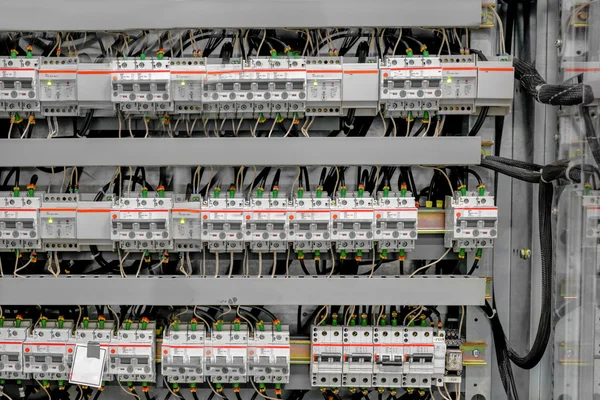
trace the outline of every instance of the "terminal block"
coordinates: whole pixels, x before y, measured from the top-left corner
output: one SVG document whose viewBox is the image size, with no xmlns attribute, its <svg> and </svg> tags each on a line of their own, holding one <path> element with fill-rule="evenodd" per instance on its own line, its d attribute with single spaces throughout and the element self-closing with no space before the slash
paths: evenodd
<svg viewBox="0 0 600 400">
<path fill-rule="evenodd" d="M 342 381 L 343 361 L 343 335 L 341 326 L 312 326 L 311 365 L 311 381 L 312 387 L 339 387 Z"/>
<path fill-rule="evenodd" d="M 127 113 L 158 114 L 172 111 L 171 90 L 170 64 L 168 59 L 149 59 L 120 59 L 112 62 L 111 68 L 112 90 L 112 102 L 116 104 L 120 110 Z"/>
<path fill-rule="evenodd" d="M 29 377 L 24 371 L 24 366 L 25 362 L 24 355 L 24 349 L 23 345 L 27 337 L 27 333 L 31 325 L 31 321 L 27 321 L 19 319 L 11 320 L 6 320 L 0 316 L 0 379 L 25 379 Z"/>
<path fill-rule="evenodd" d="M 289 222 L 289 237 L 296 252 L 313 252 L 317 255 L 330 249 L 331 231 L 330 227 L 331 223 L 331 199 L 319 191 L 315 193 L 304 193 L 302 197 L 295 196 L 293 206 L 289 211 L 287 218 Z"/>
<path fill-rule="evenodd" d="M 202 215 L 202 240 L 206 242 L 209 251 L 214 253 L 219 252 L 241 252 L 245 249 L 244 234 L 242 230 L 244 226 L 245 199 L 240 195 L 236 195 L 233 197 L 220 196 L 217 190 L 214 197 L 203 200 Z"/>
<path fill-rule="evenodd" d="M 162 350 L 162 374 L 166 377 L 169 382 L 184 383 L 196 383 L 204 381 L 205 358 L 204 356 L 206 335 L 204 324 L 199 324 L 195 322 L 189 323 L 175 323 L 170 326 L 163 339 Z"/>
<path fill-rule="evenodd" d="M 43 116 L 79 116 L 79 109 L 77 93 L 77 77 L 79 62 L 78 57 L 49 57 L 43 59 L 39 68 L 40 94 L 40 99 L 43 105 L 41 111 Z"/>
<path fill-rule="evenodd" d="M 374 200 L 370 197 L 368 193 L 352 192 L 346 194 L 342 192 L 332 203 L 331 210 L 331 218 L 332 240 L 338 253 L 345 252 L 355 252 L 359 257 L 364 252 L 372 251 L 373 245 Z"/>
<path fill-rule="evenodd" d="M 498 213 L 498 209 L 494 204 L 494 198 L 487 193 L 480 193 L 474 192 L 463 194 L 457 191 L 453 197 L 446 196 L 446 206 L 445 229 L 444 243 L 446 248 L 452 248 L 456 252 L 472 251 L 477 249 L 492 248 L 497 235 Z"/>
<path fill-rule="evenodd" d="M 67 194 L 44 194 L 40 209 L 41 237 L 44 249 L 50 251 L 75 251 L 78 249 L 77 236 L 77 214 L 79 195 L 72 193 Z"/>
<path fill-rule="evenodd" d="M 338 116 L 342 115 L 342 84 L 343 78 L 342 57 L 309 57 L 306 62 L 307 66 L 306 76 L 307 82 L 307 99 L 306 116 Z"/>
<path fill-rule="evenodd" d="M 206 354 L 206 371 L 205 375 L 214 383 L 239 383 L 247 381 L 247 355 L 249 334 L 247 325 L 239 322 L 227 323 L 217 322 L 213 327 L 211 334 L 211 341 L 210 348 L 207 347 Z"/>
<path fill-rule="evenodd" d="M 203 86 L 206 79 L 206 63 L 204 58 L 196 57 L 192 59 L 186 58 L 170 58 L 171 72 L 171 86 L 173 95 L 174 109 L 177 114 L 202 114 L 202 103 Z"/>
<path fill-rule="evenodd" d="M 207 77 L 204 83 L 202 96 L 203 110 L 203 117 L 208 119 L 215 118 L 234 118 L 236 115 L 236 107 L 245 103 L 247 108 L 251 108 L 252 95 L 248 97 L 248 87 L 242 88 L 243 72 L 243 64 L 241 60 L 237 59 L 230 60 L 226 63 L 222 63 L 222 60 L 205 59 L 207 73 Z M 241 92 L 244 92 L 244 96 L 241 96 Z"/>
<path fill-rule="evenodd" d="M 110 375 L 114 375 L 118 381 L 135 382 L 156 382 L 155 360 L 156 358 L 155 341 L 155 337 L 154 333 L 156 328 L 155 323 L 146 322 L 136 323 L 125 321 L 122 328 L 118 330 L 118 335 L 109 344 L 109 364 L 108 371 Z"/>
<path fill-rule="evenodd" d="M 73 321 L 50 321 L 42 320 L 38 326 L 34 327 L 28 336 L 24 344 L 25 363 L 24 372 L 32 374 L 32 378 L 40 380 L 64 380 L 68 378 L 73 360 L 73 356 L 75 348 L 75 339 L 72 333 L 74 326 Z"/>
<path fill-rule="evenodd" d="M 373 327 L 369 326 L 345 326 L 343 329 L 344 334 L 343 353 L 342 376 L 342 387 L 367 387 L 371 385 L 373 370 L 373 359 L 374 355 L 373 338 Z"/>
<path fill-rule="evenodd" d="M 173 232 L 174 248 L 180 251 L 191 252 L 197 252 L 202 250 L 202 239 L 201 235 L 202 227 L 200 205 L 201 207 L 200 196 L 198 195 L 198 200 L 188 202 L 174 203 L 172 211 L 171 210 Z"/>
<path fill-rule="evenodd" d="M 261 329 L 254 333 L 254 340 L 251 340 L 248 346 L 248 375 L 254 382 L 261 383 L 288 383 L 290 375 L 290 339 L 289 326 L 278 324 L 264 324 Z"/>
<path fill-rule="evenodd" d="M 375 232 L 374 236 L 377 246 L 380 251 L 398 252 L 401 250 L 406 251 L 414 249 L 418 233 L 418 209 L 416 208 L 415 199 L 410 192 L 393 193 L 379 192 L 374 208 L 375 216 Z"/>
<path fill-rule="evenodd" d="M 35 112 L 40 110 L 40 106 L 38 90 L 38 72 L 40 60 L 36 58 L 18 57 L 14 58 L 8 57 L 0 57 L 0 113 L 19 119 L 18 112 Z M 24 115 L 20 117 L 26 119 L 29 115 Z"/>
<path fill-rule="evenodd" d="M 288 212 L 288 203 L 285 194 L 273 192 L 267 197 L 252 199 L 244 214 L 245 222 L 246 239 L 250 244 L 250 248 L 254 251 L 277 252 L 285 252 L 287 248 L 288 234 L 286 217 Z"/>
<path fill-rule="evenodd" d="M 41 243 L 39 229 L 40 224 L 39 219 L 40 199 L 36 197 L 0 197 L 0 249 L 8 250 L 19 249 L 41 249 Z"/>
<path fill-rule="evenodd" d="M 141 198 L 123 198 L 115 199 L 111 213 L 111 239 L 123 249 L 128 250 L 138 250 L 159 251 L 167 249 L 172 249 L 171 220 L 172 198 Z"/>
</svg>

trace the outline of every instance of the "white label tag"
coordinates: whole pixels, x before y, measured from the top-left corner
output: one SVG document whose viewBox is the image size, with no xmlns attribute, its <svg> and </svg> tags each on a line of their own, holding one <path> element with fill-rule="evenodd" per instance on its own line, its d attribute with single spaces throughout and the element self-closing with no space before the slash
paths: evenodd
<svg viewBox="0 0 600 400">
<path fill-rule="evenodd" d="M 75 350 L 74 358 L 69 380 L 70 383 L 98 388 L 102 386 L 104 366 L 106 360 L 107 348 L 99 348 L 99 358 L 93 357 L 88 358 L 88 346 L 86 345 L 77 344 Z"/>
</svg>

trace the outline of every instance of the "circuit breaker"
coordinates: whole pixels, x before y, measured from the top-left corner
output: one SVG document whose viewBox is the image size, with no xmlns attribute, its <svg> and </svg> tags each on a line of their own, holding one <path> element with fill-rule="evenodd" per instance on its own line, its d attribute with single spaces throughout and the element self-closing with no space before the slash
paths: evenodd
<svg viewBox="0 0 600 400">
<path fill-rule="evenodd" d="M 196 57 L 192 59 L 176 58 L 170 58 L 171 72 L 170 78 L 175 112 L 179 114 L 201 114 L 202 110 L 201 100 L 202 101 L 203 86 L 206 79 L 206 67 L 204 59 Z"/>
<path fill-rule="evenodd" d="M 342 115 L 342 82 L 343 78 L 342 57 L 309 57 L 307 60 L 307 101 L 306 116 L 337 116 Z"/>
<path fill-rule="evenodd" d="M 242 252 L 245 248 L 243 231 L 246 219 L 244 218 L 245 204 L 244 198 L 240 195 L 236 195 L 232 198 L 227 198 L 224 196 L 208 198 L 203 201 L 202 212 L 202 235 L 203 241 L 206 241 L 209 252 Z"/>
<path fill-rule="evenodd" d="M 442 63 L 443 73 L 441 84 L 442 92 L 442 101 L 440 102 L 439 113 L 446 115 L 453 115 L 457 114 L 468 115 L 475 113 L 475 100 L 477 96 L 478 70 L 476 66 L 476 60 L 474 55 L 450 55 L 440 57 Z"/>
<path fill-rule="evenodd" d="M 584 210 L 583 217 L 584 215 L 585 236 L 584 243 L 586 247 L 596 247 L 598 240 L 600 237 L 600 192 L 594 191 L 589 194 L 582 196 L 582 202 Z"/>
<path fill-rule="evenodd" d="M 343 335 L 341 326 L 312 326 L 311 330 L 312 334 L 311 343 L 311 383 L 312 387 L 339 387 L 342 381 L 343 361 Z"/>
<path fill-rule="evenodd" d="M 207 77 L 204 83 L 202 96 L 203 110 L 203 116 L 208 119 L 227 118 L 233 118 L 236 114 L 236 106 L 241 102 L 245 102 L 247 107 L 249 106 L 248 101 L 252 100 L 252 96 L 238 99 L 241 89 L 241 84 L 243 76 L 243 65 L 241 60 L 231 60 L 227 63 L 214 63 L 215 60 L 206 59 Z M 214 123 L 220 126 L 220 122 L 215 121 Z"/>
<path fill-rule="evenodd" d="M 373 359 L 374 355 L 373 338 L 373 327 L 369 326 L 344 326 L 343 330 L 344 334 L 342 374 L 342 387 L 367 387 L 371 385 L 373 370 Z"/>
<path fill-rule="evenodd" d="M 415 199 L 410 192 L 404 191 L 398 193 L 380 192 L 374 206 L 375 220 L 375 231 L 374 238 L 378 248 L 382 253 L 389 252 L 399 252 L 402 257 L 406 251 L 414 249 L 415 244 L 418 232 L 418 209 L 416 208 Z"/>
<path fill-rule="evenodd" d="M 246 240 L 249 241 L 251 250 L 255 251 L 276 252 L 285 252 L 287 249 L 288 233 L 286 216 L 288 212 L 288 203 L 285 194 L 279 193 L 277 195 L 270 193 L 268 197 L 252 199 L 249 206 L 244 214 L 245 224 Z"/>
<path fill-rule="evenodd" d="M 389 387 L 398 388 L 402 383 L 402 377 L 405 359 L 404 354 L 405 332 L 402 326 L 393 326 L 374 327 L 374 345 L 373 382 L 373 387 Z"/>
<path fill-rule="evenodd" d="M 19 116 L 14 113 L 23 112 L 27 113 L 40 111 L 40 106 L 38 90 L 38 80 L 39 58 L 18 57 L 14 58 L 10 57 L 0 57 L 0 112 L 13 117 L 18 120 Z M 28 115 L 26 114 L 19 117 L 27 119 Z"/>
<path fill-rule="evenodd" d="M 293 244 L 294 250 L 299 254 L 309 252 L 313 252 L 316 257 L 330 249 L 331 231 L 330 227 L 331 223 L 331 200 L 327 195 L 322 192 L 317 192 L 313 193 L 305 193 L 300 199 L 297 195 L 294 199 L 293 206 L 288 213 L 289 228 L 289 237 Z"/>
<path fill-rule="evenodd" d="M 41 237 L 44 249 L 50 251 L 74 251 L 78 249 L 77 236 L 77 214 L 79 195 L 74 193 L 64 194 L 52 194 L 48 193 L 43 196 L 40 209 Z"/>
<path fill-rule="evenodd" d="M 79 57 L 47 57 L 42 60 L 39 69 L 40 93 L 40 101 L 44 104 L 41 110 L 43 116 L 79 116 L 79 108 L 77 94 L 77 77 L 79 61 Z"/>
<path fill-rule="evenodd" d="M 248 375 L 254 382 L 261 383 L 288 383 L 290 375 L 290 337 L 289 326 L 276 322 L 273 324 L 263 324 L 261 329 L 255 332 L 254 337 L 248 344 Z"/>
<path fill-rule="evenodd" d="M 347 193 L 341 192 L 340 196 L 336 197 L 331 206 L 331 218 L 332 240 L 338 253 L 355 252 L 357 257 L 362 257 L 363 253 L 371 251 L 373 247 L 374 200 L 368 193 L 356 192 L 351 192 Z"/>
<path fill-rule="evenodd" d="M 202 239 L 201 235 L 202 229 L 202 223 L 200 207 L 201 203 L 198 195 L 198 201 L 174 203 L 171 213 L 172 219 L 172 229 L 174 244 L 174 248 L 180 251 L 192 251 L 196 252 L 202 250 Z"/>
<path fill-rule="evenodd" d="M 39 214 L 40 204 L 40 199 L 36 197 L 0 197 L 0 249 L 8 250 L 19 249 L 41 249 Z"/>
<path fill-rule="evenodd" d="M 155 363 L 156 355 L 154 334 L 156 327 L 154 322 L 147 322 L 133 323 L 126 321 L 121 329 L 119 329 L 117 337 L 110 341 L 108 348 L 109 365 L 108 370 L 110 374 L 115 376 L 117 380 L 131 382 L 155 382 L 156 378 Z"/>
<path fill-rule="evenodd" d="M 147 114 L 161 113 L 172 111 L 170 65 L 168 59 L 149 59 L 120 59 L 113 62 L 111 74 L 112 84 L 112 101 L 119 106 L 120 110 L 126 113 Z"/>
<path fill-rule="evenodd" d="M 168 198 L 123 198 L 115 199 L 110 215 L 111 221 L 111 239 L 125 250 L 139 250 L 158 251 L 172 249 L 171 220 L 172 199 Z"/>
<path fill-rule="evenodd" d="M 73 356 L 75 348 L 75 339 L 72 333 L 74 325 L 72 321 L 53 321 L 41 320 L 39 326 L 34 327 L 24 343 L 25 364 L 24 373 L 31 373 L 34 379 L 43 380 L 64 380 L 68 378 L 73 360 Z"/>
<path fill-rule="evenodd" d="M 24 372 L 24 349 L 23 344 L 27 337 L 27 333 L 31 325 L 31 321 L 24 320 L 19 316 L 13 320 L 8 320 L 0 316 L 0 379 L 25 379 L 29 376 Z"/>
<path fill-rule="evenodd" d="M 247 325 L 236 321 L 233 323 L 217 323 L 213 328 L 211 332 L 211 341 L 210 346 L 206 350 L 206 371 L 205 375 L 214 383 L 239 383 L 246 382 L 248 373 L 247 368 L 248 344 L 249 334 Z"/>
<path fill-rule="evenodd" d="M 444 377 L 445 369 L 446 346 L 445 341 L 445 331 L 435 329 L 426 327 L 404 327 L 403 332 L 403 342 L 404 360 L 402 380 L 402 387 L 429 386 L 442 386 Z"/>
<path fill-rule="evenodd" d="M 194 320 L 189 323 L 176 323 L 171 325 L 163 337 L 161 361 L 162 375 L 166 377 L 169 382 L 184 383 L 196 383 L 204 381 L 205 359 L 205 347 L 206 333 L 204 324 L 199 324 Z"/>
<path fill-rule="evenodd" d="M 477 249 L 492 248 L 494 243 L 494 239 L 497 237 L 498 209 L 494 204 L 494 198 L 487 193 L 479 192 L 473 192 L 462 194 L 457 191 L 453 197 L 446 196 L 446 205 L 445 230 L 444 243 L 446 248 L 452 248 L 456 252 L 472 251 Z"/>
</svg>

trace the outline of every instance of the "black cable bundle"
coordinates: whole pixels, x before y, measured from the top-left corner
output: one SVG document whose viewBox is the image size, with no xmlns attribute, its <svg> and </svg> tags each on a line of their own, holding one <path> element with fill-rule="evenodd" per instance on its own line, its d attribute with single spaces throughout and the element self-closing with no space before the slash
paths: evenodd
<svg viewBox="0 0 600 400">
<path fill-rule="evenodd" d="M 572 84 L 548 84 L 531 63 L 514 58 L 513 63 L 515 70 L 515 77 L 520 81 L 521 85 L 529 95 L 533 96 L 537 101 L 544 104 L 565 106 L 570 105 L 584 105 L 589 104 L 594 101 L 594 95 L 590 86 L 582 83 Z"/>
</svg>

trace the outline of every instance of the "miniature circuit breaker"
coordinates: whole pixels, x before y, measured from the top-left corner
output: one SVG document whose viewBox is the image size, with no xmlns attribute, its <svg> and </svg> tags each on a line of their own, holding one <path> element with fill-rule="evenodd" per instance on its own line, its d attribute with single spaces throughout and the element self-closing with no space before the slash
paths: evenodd
<svg viewBox="0 0 600 400">
<path fill-rule="evenodd" d="M 291 207 L 288 213 L 288 217 L 289 225 L 288 229 L 290 241 L 292 241 L 294 250 L 299 255 L 310 252 L 314 253 L 315 257 L 319 257 L 323 253 L 329 251 L 330 247 L 331 201 L 327 194 L 320 191 L 312 193 L 303 193 L 302 197 L 295 196 L 293 207 Z"/>
<path fill-rule="evenodd" d="M 40 91 L 40 99 L 43 105 L 41 110 L 43 116 L 79 116 L 79 108 L 77 94 L 77 77 L 79 57 L 49 57 L 43 59 L 40 65 L 39 71 Z"/>
<path fill-rule="evenodd" d="M 401 387 L 419 387 L 442 386 L 444 381 L 446 352 L 445 331 L 426 327 L 404 327 L 402 335 L 404 361 Z"/>
<path fill-rule="evenodd" d="M 247 357 L 249 334 L 247 325 L 238 321 L 234 321 L 234 323 L 222 323 L 222 321 L 215 324 L 211 332 L 211 341 L 210 346 L 206 350 L 206 370 L 205 374 L 213 383 L 239 383 L 247 381 Z"/>
<path fill-rule="evenodd" d="M 389 57 L 383 60 L 381 67 L 380 90 L 381 105 L 384 107 L 386 115 L 393 117 L 422 117 L 427 120 L 430 115 L 434 115 L 439 107 L 439 102 L 442 97 L 441 83 L 442 77 L 442 67 L 439 57 L 404 56 L 406 57 Z"/>
<path fill-rule="evenodd" d="M 36 197 L 0 197 L 0 250 L 27 249 L 41 249 L 39 214 L 40 204 L 40 199 Z"/>
<path fill-rule="evenodd" d="M 172 249 L 171 220 L 172 198 L 141 198 L 123 198 L 115 199 L 110 215 L 111 221 L 111 239 L 123 250 L 139 250 L 158 251 Z"/>
<path fill-rule="evenodd" d="M 170 86 L 171 82 L 169 59 L 147 59 L 120 59 L 112 62 L 111 78 L 112 82 L 112 102 L 118 106 L 121 111 L 129 113 L 156 114 L 172 111 L 171 92 Z"/>
<path fill-rule="evenodd" d="M 335 245 L 336 250 L 344 258 L 347 252 L 354 252 L 357 259 L 361 259 L 364 253 L 372 250 L 373 244 L 374 199 L 370 197 L 368 193 L 356 192 L 345 193 L 345 191 L 341 191 L 341 195 L 336 198 L 332 203 L 331 208 L 331 218 L 332 240 Z"/>
<path fill-rule="evenodd" d="M 110 342 L 108 348 L 109 365 L 108 370 L 109 374 L 114 375 L 118 381 L 137 382 L 155 382 L 156 378 L 155 363 L 156 356 L 155 343 L 155 337 L 154 333 L 156 328 L 155 323 L 142 320 L 140 323 L 133 323 L 129 321 L 125 321 L 119 330 L 117 337 Z"/>
<path fill-rule="evenodd" d="M 453 197 L 446 196 L 446 206 L 445 229 L 444 243 L 446 248 L 453 248 L 453 251 L 461 253 L 472 251 L 477 249 L 492 248 L 497 235 L 498 213 L 498 209 L 494 204 L 494 197 L 482 191 L 479 192 L 461 193 L 457 191 Z"/>
<path fill-rule="evenodd" d="M 374 354 L 373 339 L 373 327 L 369 326 L 344 326 L 343 330 L 344 334 L 342 374 L 342 387 L 367 387 L 371 385 L 373 370 L 373 358 Z"/>
<path fill-rule="evenodd" d="M 24 371 L 24 364 L 25 364 L 23 343 L 25 342 L 28 331 L 31 325 L 31 321 L 23 320 L 19 315 L 13 320 L 8 320 L 0 316 L 0 379 L 25 379 L 29 377 Z"/>
<path fill-rule="evenodd" d="M 74 193 L 66 194 L 44 194 L 39 214 L 40 218 L 41 230 L 40 235 L 43 242 L 43 248 L 48 251 L 75 251 L 78 249 L 77 234 L 77 214 L 79 195 Z"/>
<path fill-rule="evenodd" d="M 28 117 L 27 113 L 39 111 L 40 107 L 38 88 L 38 80 L 39 58 L 17 57 L 0 57 L 0 114 L 8 115 L 17 122 Z M 24 115 L 19 116 L 18 112 L 24 112 Z"/>
<path fill-rule="evenodd" d="M 210 252 L 242 252 L 245 247 L 243 228 L 246 220 L 244 219 L 245 201 L 241 195 L 227 196 L 220 196 L 220 190 L 215 190 L 213 197 L 207 198 L 203 201 L 201 214 L 202 216 L 202 240 L 207 243 L 207 247 Z"/>
<path fill-rule="evenodd" d="M 584 243 L 586 247 L 593 247 L 597 246 L 598 240 L 600 237 L 600 191 L 593 191 L 586 195 L 582 196 L 582 203 L 584 210 L 583 216 L 584 218 L 585 234 Z"/>
<path fill-rule="evenodd" d="M 196 57 L 192 59 L 176 58 L 170 58 L 171 72 L 171 85 L 173 96 L 175 114 L 196 114 L 198 115 L 202 113 L 202 97 L 204 81 L 206 80 L 206 70 L 205 59 Z"/>
<path fill-rule="evenodd" d="M 402 376 L 405 359 L 404 356 L 404 344 L 405 336 L 404 327 L 398 326 L 396 322 L 392 326 L 374 327 L 374 353 L 373 376 L 373 387 L 390 387 L 395 388 L 400 387 L 402 380 Z"/>
<path fill-rule="evenodd" d="M 172 231 L 175 249 L 180 251 L 191 252 L 197 252 L 202 250 L 202 238 L 201 234 L 202 230 L 202 224 L 200 208 L 201 204 L 199 195 L 197 195 L 198 200 L 188 202 L 174 203 L 171 213 L 172 219 Z"/>
<path fill-rule="evenodd" d="M 288 202 L 284 194 L 273 191 L 267 197 L 255 198 L 252 199 L 244 214 L 245 224 L 246 239 L 250 244 L 251 251 L 263 252 L 285 252 L 287 248 L 288 235 L 287 224 Z"/>
<path fill-rule="evenodd" d="M 248 375 L 254 382 L 261 383 L 288 383 L 290 375 L 290 340 L 289 325 L 280 325 L 280 322 L 276 321 L 272 324 L 265 324 L 259 325 L 259 329 L 255 332 L 254 339 L 249 342 L 248 349 Z"/>
<path fill-rule="evenodd" d="M 418 210 L 415 204 L 415 199 L 410 192 L 404 190 L 398 193 L 390 193 L 386 191 L 379 193 L 374 207 L 375 217 L 375 232 L 374 237 L 378 250 L 386 257 L 388 252 L 398 252 L 400 257 L 404 257 L 406 251 L 410 251 L 414 248 L 418 233 Z"/>
<path fill-rule="evenodd" d="M 340 116 L 342 113 L 342 87 L 343 73 L 341 57 L 309 57 L 306 62 L 307 66 L 307 99 L 306 116 Z"/>
<path fill-rule="evenodd" d="M 341 326 L 312 326 L 311 353 L 311 383 L 312 387 L 339 387 L 342 381 L 343 359 L 343 335 Z"/>
<path fill-rule="evenodd" d="M 66 321 L 62 320 L 54 321 L 49 321 L 42 319 L 39 326 L 35 327 L 28 336 L 24 344 L 25 363 L 24 372 L 31 373 L 34 379 L 43 380 L 64 380 L 68 378 L 73 360 L 73 355 L 75 348 L 75 339 L 72 333 L 74 325 L 72 321 Z"/>
<path fill-rule="evenodd" d="M 161 361 L 162 374 L 166 377 L 169 382 L 184 383 L 196 383 L 204 381 L 205 358 L 204 356 L 206 335 L 204 324 L 197 323 L 195 319 L 188 323 L 175 323 L 170 326 L 163 339 L 162 348 Z"/>
<path fill-rule="evenodd" d="M 249 87 L 242 87 L 243 73 L 243 62 L 239 59 L 233 59 L 226 63 L 211 63 L 215 61 L 211 59 L 205 59 L 207 73 L 207 77 L 203 87 L 202 99 L 203 109 L 203 118 L 214 119 L 234 118 L 236 115 L 236 107 L 244 105 L 251 110 L 251 105 L 252 97 L 248 91 Z"/>
</svg>

